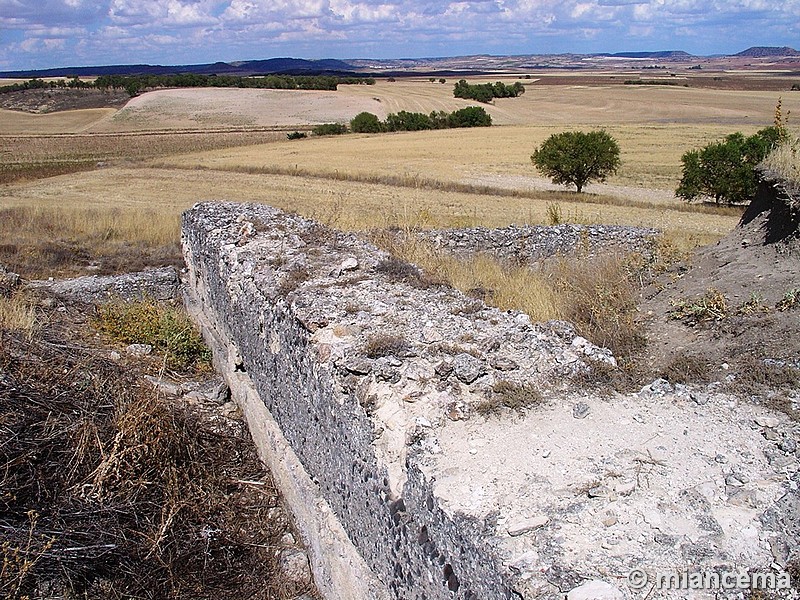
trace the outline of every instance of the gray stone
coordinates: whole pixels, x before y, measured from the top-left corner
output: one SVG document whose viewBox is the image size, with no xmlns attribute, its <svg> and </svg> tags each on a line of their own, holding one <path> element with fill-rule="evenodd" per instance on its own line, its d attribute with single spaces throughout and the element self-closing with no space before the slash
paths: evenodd
<svg viewBox="0 0 800 600">
<path fill-rule="evenodd" d="M 784 437 L 779 444 L 779 448 L 784 452 L 788 454 L 794 453 L 797 451 L 798 447 L 796 440 L 790 437 Z"/>
<path fill-rule="evenodd" d="M 174 267 L 164 267 L 145 271 L 114 276 L 86 276 L 72 279 L 48 281 L 31 281 L 25 286 L 31 289 L 50 292 L 56 296 L 66 298 L 85 303 L 103 303 L 115 300 L 129 301 L 149 299 L 161 301 L 177 299 L 180 295 L 181 283 L 178 273 Z"/>
<path fill-rule="evenodd" d="M 579 402 L 574 405 L 572 413 L 574 418 L 579 419 L 584 419 L 590 413 L 590 409 L 589 405 L 583 402 Z"/>
<path fill-rule="evenodd" d="M 769 416 L 758 416 L 754 419 L 756 424 L 762 427 L 769 428 L 774 428 L 778 426 L 780 422 L 777 418 Z"/>
<path fill-rule="evenodd" d="M 543 515 L 541 516 L 534 517 L 511 523 L 507 528 L 507 533 L 513 537 L 519 536 L 544 526 L 549 522 L 549 518 Z"/>
<path fill-rule="evenodd" d="M 21 279 L 18 274 L 8 270 L 2 265 L 0 265 L 0 297 L 9 296 L 21 285 Z"/>
<path fill-rule="evenodd" d="M 150 355 L 153 351 L 153 346 L 148 344 L 131 344 L 126 347 L 126 352 L 130 355 L 138 357 L 142 357 Z"/>
<path fill-rule="evenodd" d="M 465 384 L 471 384 L 482 375 L 486 372 L 483 362 L 476 358 L 466 353 L 461 353 L 456 355 L 453 361 L 453 371 L 456 377 Z"/>
<path fill-rule="evenodd" d="M 623 600 L 625 596 L 621 590 L 606 582 L 599 580 L 593 580 L 585 583 L 580 586 L 569 591 L 567 595 L 567 600 Z"/>
<path fill-rule="evenodd" d="M 311 571 L 307 555 L 302 550 L 289 548 L 281 552 L 279 563 L 282 575 L 291 583 L 296 586 L 308 585 L 312 579 Z"/>
<path fill-rule="evenodd" d="M 512 359 L 508 357 L 504 356 L 493 356 L 490 360 L 490 365 L 491 367 L 500 371 L 511 371 L 519 369 L 519 365 Z"/>
<path fill-rule="evenodd" d="M 176 397 L 181 395 L 183 391 L 181 384 L 162 378 L 152 377 L 154 376 L 145 375 L 144 379 L 150 383 L 157 391 L 166 395 Z"/>
</svg>

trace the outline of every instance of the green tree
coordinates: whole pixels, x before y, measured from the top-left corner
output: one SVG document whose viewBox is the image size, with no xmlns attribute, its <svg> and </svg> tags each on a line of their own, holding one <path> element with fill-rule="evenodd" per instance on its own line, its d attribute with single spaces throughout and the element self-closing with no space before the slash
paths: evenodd
<svg viewBox="0 0 800 600">
<path fill-rule="evenodd" d="M 773 126 L 761 130 L 752 136 L 746 137 L 740 133 L 729 134 L 722 141 L 709 144 L 702 148 L 688 151 L 682 157 L 682 177 L 675 195 L 689 201 L 704 197 L 713 197 L 716 203 L 740 203 L 749 201 L 756 193 L 758 182 L 756 167 L 781 140 L 784 134 L 779 126 Z"/>
<path fill-rule="evenodd" d="M 390 132 L 399 131 L 415 131 L 433 129 L 433 124 L 430 118 L 427 114 L 414 112 L 400 111 L 397 113 L 392 113 L 388 115 L 385 124 L 385 129 Z"/>
<path fill-rule="evenodd" d="M 448 116 L 447 121 L 448 126 L 452 128 L 469 127 L 486 127 L 491 126 L 492 122 L 491 117 L 483 107 L 472 106 L 454 111 Z"/>
<path fill-rule="evenodd" d="M 350 123 L 351 132 L 360 133 L 377 133 L 382 131 L 382 126 L 380 121 L 376 115 L 368 112 L 361 112 L 352 119 Z"/>
<path fill-rule="evenodd" d="M 615 174 L 620 164 L 620 149 L 615 139 L 602 129 L 587 133 L 576 131 L 564 132 L 552 135 L 538 148 L 534 152 L 531 159 L 536 168 L 551 179 L 555 184 L 575 185 L 579 194 L 587 182 L 591 180 L 604 181 L 608 175 Z"/>
</svg>

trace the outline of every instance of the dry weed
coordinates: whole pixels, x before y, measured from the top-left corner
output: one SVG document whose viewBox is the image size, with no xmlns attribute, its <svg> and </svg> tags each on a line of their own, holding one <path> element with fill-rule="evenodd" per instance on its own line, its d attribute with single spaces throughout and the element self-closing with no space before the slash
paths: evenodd
<svg viewBox="0 0 800 600">
<path fill-rule="evenodd" d="M 289 587 L 279 576 L 278 550 L 289 526 L 276 491 L 262 467 L 245 430 L 202 417 L 197 410 L 167 403 L 140 386 L 136 372 L 75 347 L 74 332 L 62 340 L 56 326 L 29 340 L 0 330 L 0 428 L 4 442 L 0 447 L 0 550 L 3 562 L 0 577 L 0 595 L 4 598 L 64 597 L 97 600 L 132 598 L 165 598 L 193 600 L 233 600 L 241 597 L 291 599 L 312 589 Z"/>
<path fill-rule="evenodd" d="M 19 332 L 29 336 L 33 335 L 35 324 L 36 326 L 36 314 L 34 305 L 30 298 L 22 292 L 17 292 L 7 297 L 0 295 L 0 330 L 5 330 Z"/>
</svg>

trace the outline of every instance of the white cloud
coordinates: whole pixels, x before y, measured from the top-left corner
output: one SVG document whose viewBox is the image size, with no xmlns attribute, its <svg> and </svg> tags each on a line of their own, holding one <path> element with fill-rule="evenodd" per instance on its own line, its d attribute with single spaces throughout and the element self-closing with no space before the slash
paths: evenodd
<svg viewBox="0 0 800 600">
<path fill-rule="evenodd" d="M 112 22 L 130 25 L 144 25 L 154 27 L 186 26 L 216 23 L 217 18 L 209 14 L 215 3 L 207 0 L 192 1 L 180 0 L 111 0 L 108 10 L 108 15 Z"/>
</svg>

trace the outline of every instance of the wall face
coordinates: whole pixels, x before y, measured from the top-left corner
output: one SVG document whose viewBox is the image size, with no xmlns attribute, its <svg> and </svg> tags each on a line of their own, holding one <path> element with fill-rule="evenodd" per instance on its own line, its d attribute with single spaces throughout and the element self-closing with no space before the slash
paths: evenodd
<svg viewBox="0 0 800 600">
<path fill-rule="evenodd" d="M 184 244 L 195 290 L 202 290 L 201 300 L 239 350 L 242 368 L 250 375 L 260 395 L 303 464 L 316 482 L 362 556 L 394 597 L 426 599 L 439 598 L 512 598 L 495 558 L 481 535 L 481 525 L 464 516 L 444 514 L 422 472 L 399 461 L 410 452 L 413 430 L 403 431 L 398 455 L 377 451 L 375 442 L 387 425 L 368 413 L 369 392 L 381 393 L 376 374 L 359 374 L 359 370 L 386 371 L 381 386 L 395 378 L 392 365 L 401 361 L 393 357 L 366 358 L 363 366 L 347 365 L 347 351 L 339 342 L 348 332 L 329 328 L 327 321 L 339 316 L 340 289 L 362 282 L 342 283 L 343 273 L 331 279 L 328 275 L 349 258 L 356 257 L 361 272 L 373 268 L 384 257 L 373 248 L 346 235 L 330 240 L 315 224 L 263 207 L 237 207 L 230 205 L 197 206 L 184 216 Z M 287 278 L 295 278 L 304 289 L 291 289 Z M 299 237 L 322 237 L 311 247 Z M 309 264 L 308 251 L 320 258 L 320 264 Z"/>
</svg>

